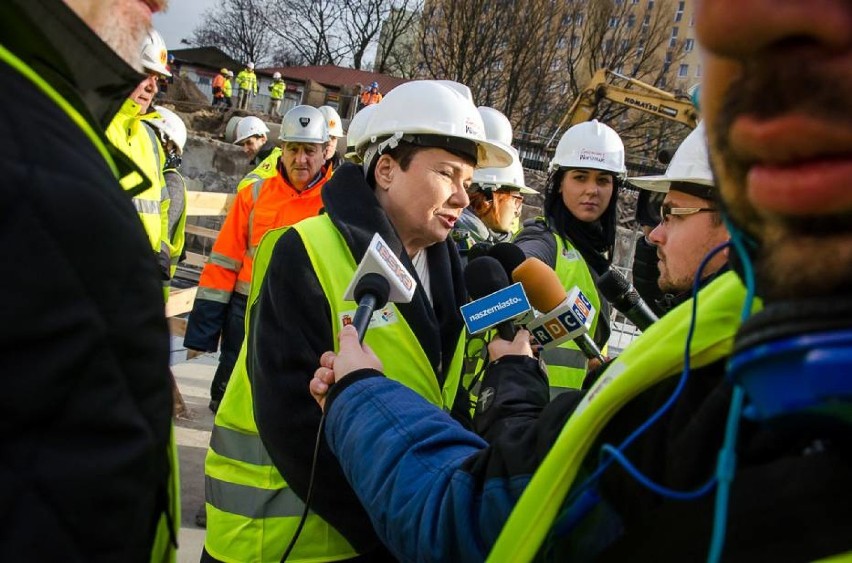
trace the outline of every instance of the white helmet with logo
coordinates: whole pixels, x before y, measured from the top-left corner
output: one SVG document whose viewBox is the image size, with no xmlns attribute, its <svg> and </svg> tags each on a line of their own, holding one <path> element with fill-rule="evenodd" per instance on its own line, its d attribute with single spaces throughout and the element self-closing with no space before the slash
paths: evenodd
<svg viewBox="0 0 852 563">
<path fill-rule="evenodd" d="M 389 92 L 377 106 L 370 117 L 363 137 L 357 144 L 357 152 L 363 156 L 365 166 L 369 168 L 375 156 L 390 148 L 394 148 L 401 140 L 422 146 L 447 148 L 471 154 L 476 160 L 478 167 L 499 167 L 509 165 L 512 161 L 510 152 L 503 146 L 486 139 L 482 119 L 474 104 L 460 90 L 438 81 L 428 80 L 416 80 L 399 85 Z"/>
<path fill-rule="evenodd" d="M 171 74 L 167 68 L 168 52 L 164 41 L 161 35 L 155 30 L 151 28 L 144 39 L 142 45 L 141 59 L 143 68 L 148 71 L 157 73 L 164 76 L 171 77 Z"/>
<path fill-rule="evenodd" d="M 513 153 L 513 163 L 506 167 L 494 168 L 482 168 L 474 170 L 472 181 L 472 190 L 493 191 L 500 189 L 505 189 L 513 191 L 517 191 L 523 194 L 535 194 L 539 192 L 525 186 L 524 171 L 517 152 L 512 148 Z"/>
<path fill-rule="evenodd" d="M 318 108 L 325 118 L 328 129 L 328 133 L 330 136 L 339 138 L 345 136 L 345 134 L 343 130 L 340 116 L 336 110 L 330 106 L 325 105 Z"/>
<path fill-rule="evenodd" d="M 710 167 L 705 130 L 703 120 L 684 140 L 678 148 L 663 175 L 628 178 L 629 182 L 640 188 L 663 193 L 668 192 L 672 182 L 679 182 L 711 187 L 715 185 Z"/>
<path fill-rule="evenodd" d="M 618 134 L 612 128 L 595 120 L 580 123 L 568 129 L 561 137 L 550 165 L 550 171 L 559 168 L 584 168 L 608 171 L 618 175 L 623 175 L 626 171 L 624 146 Z"/>
<path fill-rule="evenodd" d="M 291 142 L 323 144 L 329 140 L 328 131 L 325 118 L 317 108 L 307 105 L 299 105 L 289 110 L 283 117 L 279 137 L 280 141 Z"/>
<path fill-rule="evenodd" d="M 272 77 L 274 81 L 275 80 L 279 80 L 283 77 L 282 76 L 280 72 L 274 72 Z"/>
<path fill-rule="evenodd" d="M 246 116 L 239 121 L 236 131 L 236 137 L 234 144 L 240 144 L 250 137 L 269 134 L 269 130 L 266 124 L 260 119 L 254 116 Z"/>
<path fill-rule="evenodd" d="M 246 66 L 249 70 L 254 70 L 255 66 L 254 62 L 248 62 Z"/>
<path fill-rule="evenodd" d="M 494 108 L 485 106 L 481 106 L 477 108 L 483 120 L 486 136 L 489 140 L 496 141 L 508 146 L 511 146 L 513 139 L 513 130 L 511 124 L 506 116 L 501 112 Z"/>
<path fill-rule="evenodd" d="M 355 114 L 349 124 L 347 131 L 347 148 L 344 156 L 348 161 L 360 164 L 361 158 L 356 151 L 356 147 L 363 138 L 369 119 L 373 112 L 380 104 L 372 104 L 364 107 Z"/>
<path fill-rule="evenodd" d="M 161 106 L 154 106 L 154 110 L 159 114 L 160 118 L 149 119 L 148 122 L 157 129 L 177 146 L 178 154 L 182 154 L 187 138 L 187 132 L 186 127 L 182 119 L 176 114 L 170 110 Z"/>
</svg>

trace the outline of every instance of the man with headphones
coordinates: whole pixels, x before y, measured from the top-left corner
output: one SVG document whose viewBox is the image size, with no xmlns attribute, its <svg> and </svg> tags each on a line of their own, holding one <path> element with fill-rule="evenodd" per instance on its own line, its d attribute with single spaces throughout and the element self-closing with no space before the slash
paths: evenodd
<svg viewBox="0 0 852 563">
<path fill-rule="evenodd" d="M 342 330 L 340 353 L 325 353 L 310 389 L 326 410 L 326 439 L 381 536 L 398 558 L 529 560 L 534 558 L 678 561 L 704 559 L 795 561 L 822 559 L 852 553 L 852 472 L 850 430 L 852 339 L 852 194 L 847 185 L 852 166 L 852 64 L 852 4 L 838 0 L 789 2 L 705 0 L 696 3 L 696 30 L 705 51 L 702 102 L 723 217 L 730 228 L 732 271 L 715 278 L 693 299 L 669 312 L 615 359 L 589 392 L 564 393 L 548 404 L 541 398 L 547 383 L 530 368 L 526 380 L 507 365 L 532 362 L 523 330 L 513 342 L 492 342 L 493 364 L 482 385 L 495 387 L 490 409 L 477 413 L 509 428 L 489 444 L 449 423 L 444 415 L 380 374 L 381 361 L 358 344 L 351 330 Z M 714 259 L 712 253 L 703 259 L 696 276 Z"/>
<path fill-rule="evenodd" d="M 662 315 L 691 298 L 695 274 L 704 256 L 717 246 L 729 240 L 729 235 L 715 200 L 715 185 L 710 168 L 703 122 L 690 133 L 677 150 L 663 175 L 628 178 L 629 182 L 643 190 L 663 197 L 659 210 L 659 221 L 646 235 L 647 242 L 653 246 L 656 255 L 658 277 L 654 282 L 663 295 L 655 304 Z M 727 250 L 715 256 L 705 267 L 700 283 L 701 288 L 727 271 Z"/>
</svg>

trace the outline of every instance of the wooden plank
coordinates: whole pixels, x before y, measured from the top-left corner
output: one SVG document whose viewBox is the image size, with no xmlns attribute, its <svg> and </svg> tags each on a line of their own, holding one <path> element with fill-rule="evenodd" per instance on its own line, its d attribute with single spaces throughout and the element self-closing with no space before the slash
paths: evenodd
<svg viewBox="0 0 852 563">
<path fill-rule="evenodd" d="M 208 260 L 208 257 L 202 254 L 191 252 L 185 252 L 185 258 L 181 263 L 186 265 L 203 268 L 206 264 Z"/>
<path fill-rule="evenodd" d="M 219 216 L 226 215 L 235 200 L 236 195 L 232 194 L 213 192 L 204 192 L 187 190 L 187 216 Z"/>
<path fill-rule="evenodd" d="M 168 317 L 167 320 L 170 334 L 173 336 L 181 337 L 185 336 L 187 324 L 187 319 L 178 317 Z"/>
<path fill-rule="evenodd" d="M 169 299 L 165 307 L 165 317 L 173 317 L 191 311 L 192 307 L 198 287 L 192 287 L 190 288 L 172 290 L 169 296 Z"/>
<path fill-rule="evenodd" d="M 198 225 L 186 224 L 185 227 L 185 232 L 188 234 L 192 234 L 208 238 L 214 239 L 218 238 L 219 231 L 199 226 Z"/>
</svg>

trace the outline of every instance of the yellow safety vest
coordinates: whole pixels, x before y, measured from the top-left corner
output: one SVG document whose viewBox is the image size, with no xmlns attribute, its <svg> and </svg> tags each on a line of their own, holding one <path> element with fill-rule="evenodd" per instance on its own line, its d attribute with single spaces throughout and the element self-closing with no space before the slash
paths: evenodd
<svg viewBox="0 0 852 563">
<path fill-rule="evenodd" d="M 275 147 L 265 159 L 253 170 L 241 179 L 237 186 L 238 192 L 245 188 L 250 186 L 259 180 L 263 180 L 277 175 L 277 165 L 283 150 L 279 147 Z"/>
<path fill-rule="evenodd" d="M 226 78 L 223 84 L 222 89 L 224 96 L 230 98 L 232 95 L 232 84 L 230 79 Z"/>
<path fill-rule="evenodd" d="M 278 562 L 294 534 L 305 505 L 288 486 L 272 462 L 259 436 L 255 423 L 251 388 L 246 367 L 247 342 L 246 338 L 216 417 L 205 464 L 205 481 L 207 520 L 205 548 L 210 555 L 226 563 L 249 562 Z M 387 375 L 401 382 L 434 404 L 449 411 L 454 402 L 460 379 L 464 338 L 460 337 L 443 389 L 439 386 L 426 355 L 408 324 L 393 303 L 377 313 L 364 341 L 383 359 Z M 354 316 L 356 305 L 342 298 L 357 266 L 344 240 L 326 214 L 304 220 L 293 226 L 299 233 L 330 307 L 334 350 L 338 349 L 337 337 L 345 315 Z M 289 561 L 334 561 L 353 557 L 358 554 L 340 533 L 314 513 L 309 513 L 305 526 L 290 556 Z M 258 298 L 261 285 L 276 242 L 288 227 L 269 231 L 263 238 L 256 252 L 249 298 L 249 311 Z M 247 332 L 251 321 L 247 313 Z"/>
<path fill-rule="evenodd" d="M 159 142 L 153 132 L 142 123 L 139 104 L 127 99 L 106 130 L 106 137 L 142 170 L 146 177 L 142 178 L 136 173 L 130 174 L 121 179 L 121 185 L 126 190 L 132 189 L 147 179 L 152 186 L 134 197 L 133 201 L 155 253 L 163 251 L 171 252 L 167 238 L 162 235 L 168 232 L 168 194 L 165 188 L 165 180 L 163 176 L 162 167 L 165 157 Z M 160 117 L 155 112 L 151 117 Z"/>
<path fill-rule="evenodd" d="M 284 81 L 275 81 L 269 85 L 270 97 L 274 100 L 280 100 L 283 98 L 286 87 Z"/>
<path fill-rule="evenodd" d="M 556 241 L 556 259 L 555 272 L 564 285 L 567 292 L 577 285 L 594 307 L 596 311 L 589 334 L 594 335 L 601 312 L 600 297 L 588 266 L 580 253 L 566 240 L 554 233 L 553 235 Z M 587 359 L 572 339 L 553 349 L 542 351 L 541 356 L 547 367 L 551 398 L 569 389 L 581 389 L 587 370 Z"/>
<path fill-rule="evenodd" d="M 164 513 L 160 515 L 150 556 L 151 563 L 175 563 L 177 543 L 172 542 L 172 538 L 177 538 L 181 520 L 180 511 L 180 490 L 177 449 L 172 425 L 168 447 L 168 459 L 170 470 L 167 486 L 169 514 Z M 118 169 L 102 139 L 75 107 L 66 100 L 47 82 L 42 78 L 28 65 L 0 44 L 0 58 L 23 76 L 29 80 L 63 111 L 90 141 L 101 156 L 116 179 L 120 179 Z"/>
<path fill-rule="evenodd" d="M 569 418 L 556 441 L 535 473 L 512 512 L 488 557 L 488 561 L 530 561 L 536 556 L 566 497 L 582 464 L 603 428 L 623 406 L 652 386 L 682 372 L 684 352 L 691 316 L 691 299 L 670 312 L 650 327 L 615 360 L 592 387 Z M 739 325 L 746 290 L 734 272 L 727 272 L 708 285 L 699 294 L 696 330 L 691 343 L 691 367 L 696 368 L 708 365 L 730 355 Z M 753 312 L 762 306 L 756 299 Z"/>
<path fill-rule="evenodd" d="M 237 75 L 236 79 L 238 87 L 242 90 L 247 90 L 257 94 L 257 81 L 255 73 L 248 69 L 244 69 Z"/>
</svg>

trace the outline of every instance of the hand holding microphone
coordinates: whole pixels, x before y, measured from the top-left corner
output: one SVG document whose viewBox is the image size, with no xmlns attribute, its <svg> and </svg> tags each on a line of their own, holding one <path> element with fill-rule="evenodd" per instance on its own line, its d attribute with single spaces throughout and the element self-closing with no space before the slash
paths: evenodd
<svg viewBox="0 0 852 563">
<path fill-rule="evenodd" d="M 320 367 L 315 371 L 314 376 L 309 385 L 311 394 L 323 410 L 325 401 L 330 386 L 355 371 L 362 369 L 373 369 L 379 371 L 384 370 L 381 362 L 369 346 L 360 344 L 360 336 L 355 326 L 344 326 L 341 330 L 338 337 L 340 345 L 337 353 L 330 351 L 325 352 L 320 359 Z"/>
</svg>

